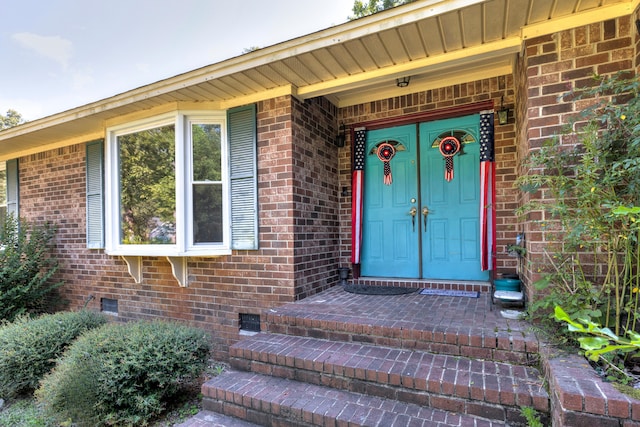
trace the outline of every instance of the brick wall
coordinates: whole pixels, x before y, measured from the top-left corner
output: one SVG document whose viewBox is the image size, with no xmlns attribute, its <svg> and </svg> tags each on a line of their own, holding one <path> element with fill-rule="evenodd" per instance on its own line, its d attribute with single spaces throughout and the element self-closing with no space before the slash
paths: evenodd
<svg viewBox="0 0 640 427">
<path fill-rule="evenodd" d="M 329 287 L 338 281 L 337 272 L 339 236 L 338 210 L 339 208 L 338 149 L 333 143 L 338 132 L 336 122 L 337 108 L 324 98 L 316 98 L 301 102 L 294 99 L 293 106 L 294 110 L 292 132 L 294 142 L 293 151 L 293 194 L 295 217 L 294 235 L 295 295 L 296 299 L 305 298 Z"/>
<path fill-rule="evenodd" d="M 513 186 L 517 169 L 516 129 L 513 111 L 516 96 L 513 76 L 508 75 L 411 94 L 343 108 L 340 112 L 340 119 L 348 128 L 359 123 L 396 117 L 492 100 L 497 111 L 504 95 L 504 106 L 512 109 L 507 125 L 499 125 L 496 118 L 495 136 L 496 170 L 497 260 L 497 271 L 504 273 L 513 273 L 516 269 L 516 259 L 505 256 L 505 246 L 514 243 L 518 230 L 514 210 L 517 206 L 518 191 Z M 340 198 L 341 245 L 340 264 L 344 266 L 350 265 L 351 243 L 351 196 Z M 340 154 L 340 187 L 346 187 L 351 195 L 351 140 L 348 134 L 347 144 Z"/>
<path fill-rule="evenodd" d="M 292 97 L 283 97 L 258 103 L 258 174 L 260 250 L 254 251 L 234 251 L 231 255 L 212 258 L 189 258 L 189 287 L 181 288 L 171 274 L 171 266 L 165 258 L 143 257 L 143 283 L 135 284 L 121 258 L 104 255 L 104 250 L 88 250 L 85 246 L 85 145 L 79 144 L 20 158 L 20 214 L 29 220 L 54 222 L 57 226 L 56 247 L 61 266 L 58 278 L 64 281 L 62 292 L 71 309 L 78 309 L 87 301 L 89 309 L 100 310 L 100 298 L 118 299 L 119 320 L 164 318 L 181 320 L 211 331 L 215 345 L 215 357 L 227 358 L 228 346 L 238 339 L 239 313 L 259 314 L 265 309 L 275 307 L 326 287 L 333 280 L 337 237 L 337 159 L 328 140 L 335 130 L 335 113 L 329 108 L 325 114 L 319 111 L 328 106 L 309 102 L 292 109 Z M 307 239 L 303 246 L 294 247 L 294 237 Z M 301 186 L 294 191 L 293 183 Z"/>
<path fill-rule="evenodd" d="M 635 66 L 637 36 L 633 17 L 629 16 L 576 28 L 554 34 L 526 40 L 523 57 L 518 72 L 518 86 L 528 94 L 526 105 L 519 108 L 527 113 L 520 123 L 523 143 L 520 147 L 520 159 L 524 158 L 529 152 L 536 150 L 547 140 L 561 133 L 563 127 L 579 114 L 590 101 L 573 102 L 569 97 L 565 99 L 560 96 L 570 90 L 594 85 L 593 75 L 610 75 L 619 71 L 633 70 Z M 543 212 L 532 212 L 521 226 L 525 229 L 528 253 L 525 274 L 527 284 L 537 280 L 542 272 L 549 267 L 544 251 L 553 252 L 557 245 L 553 234 L 559 230 L 557 224 Z M 521 203 L 531 197 L 540 199 L 543 195 L 540 191 L 534 195 L 522 195 Z M 562 138 L 560 144 L 574 144 L 572 138 Z M 584 265 L 588 269 L 596 269 L 597 265 Z M 520 173 L 529 173 L 524 168 Z M 530 288 L 529 295 L 533 296 Z"/>
</svg>

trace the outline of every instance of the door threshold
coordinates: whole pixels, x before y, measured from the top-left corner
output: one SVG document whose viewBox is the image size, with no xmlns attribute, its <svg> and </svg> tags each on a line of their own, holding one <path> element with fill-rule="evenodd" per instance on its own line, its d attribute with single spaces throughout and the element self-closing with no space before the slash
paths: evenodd
<svg viewBox="0 0 640 427">
<path fill-rule="evenodd" d="M 432 289 L 460 290 L 465 291 L 491 292 L 491 285 L 489 281 L 450 280 L 434 279 L 416 279 L 396 278 L 374 277 L 359 277 L 361 278 L 348 280 L 353 284 L 375 286 L 393 286 L 414 288 L 421 289 L 425 288 Z"/>
</svg>

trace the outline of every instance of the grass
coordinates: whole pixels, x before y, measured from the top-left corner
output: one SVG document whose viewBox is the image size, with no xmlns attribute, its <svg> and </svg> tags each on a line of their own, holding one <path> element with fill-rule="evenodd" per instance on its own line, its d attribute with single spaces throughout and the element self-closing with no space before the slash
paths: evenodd
<svg viewBox="0 0 640 427">
<path fill-rule="evenodd" d="M 612 383 L 613 387 L 615 388 L 622 393 L 634 399 L 640 399 L 640 390 L 630 386 L 618 383 Z"/>
<path fill-rule="evenodd" d="M 46 416 L 37 406 L 35 400 L 29 397 L 25 397 L 8 403 L 3 410 L 0 410 L 0 426 L 5 427 L 66 427 L 66 423 L 61 425 L 57 424 L 55 420 Z M 166 412 L 163 417 L 150 424 L 151 427 L 169 427 L 183 422 L 195 415 L 201 410 L 201 397 L 199 394 L 194 396 L 190 396 L 187 400 L 178 404 Z"/>
<path fill-rule="evenodd" d="M 66 427 L 66 424 L 60 425 L 56 423 L 53 419 L 46 416 L 37 406 L 34 397 L 23 397 L 5 403 L 4 407 L 0 408 L 0 427 Z M 167 410 L 163 416 L 150 424 L 150 427 L 169 427 L 184 422 L 191 417 L 197 414 L 202 408 L 202 397 L 198 390 L 193 390 L 193 392 L 185 395 L 183 399 Z M 203 380 L 205 381 L 213 377 L 221 374 L 226 368 L 224 364 L 218 363 L 214 363 L 208 368 Z"/>
<path fill-rule="evenodd" d="M 57 427 L 57 424 L 51 419 L 47 419 L 35 405 L 35 401 L 31 398 L 23 398 L 5 404 L 5 407 L 0 412 L 0 426 L 33 427 Z"/>
</svg>

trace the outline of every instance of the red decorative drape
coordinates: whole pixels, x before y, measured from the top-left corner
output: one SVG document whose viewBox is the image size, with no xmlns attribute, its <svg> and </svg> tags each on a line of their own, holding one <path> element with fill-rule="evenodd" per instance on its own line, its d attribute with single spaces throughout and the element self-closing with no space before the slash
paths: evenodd
<svg viewBox="0 0 640 427">
<path fill-rule="evenodd" d="M 352 247 L 351 261 L 353 268 L 353 274 L 354 278 L 359 277 L 360 258 L 362 241 L 363 200 L 364 184 L 364 167 L 366 139 L 366 128 L 358 128 L 354 130 L 353 159 L 352 188 Z"/>
<path fill-rule="evenodd" d="M 482 271 L 491 270 L 495 271 L 496 267 L 495 252 L 496 241 L 495 230 L 495 221 L 496 223 L 494 198 L 495 196 L 495 183 L 494 138 L 494 115 L 493 111 L 485 111 L 480 114 L 480 200 L 480 224 L 481 232 L 480 241 L 481 267 Z"/>
</svg>

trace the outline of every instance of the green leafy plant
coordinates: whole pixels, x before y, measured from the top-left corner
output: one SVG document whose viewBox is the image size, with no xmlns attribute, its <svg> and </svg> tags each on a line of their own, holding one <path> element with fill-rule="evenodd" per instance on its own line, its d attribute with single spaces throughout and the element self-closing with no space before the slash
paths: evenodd
<svg viewBox="0 0 640 427">
<path fill-rule="evenodd" d="M 640 80 L 620 74 L 610 78 L 594 77 L 594 86 L 567 94 L 586 105 L 581 114 L 561 135 L 548 141 L 529 157 L 526 165 L 530 173 L 519 177 L 517 183 L 522 190 L 529 193 L 529 200 L 518 212 L 523 215 L 534 212 L 544 212 L 538 225 L 544 231 L 553 255 L 546 257 L 552 261 L 552 268 L 538 285 L 544 291 L 540 304 L 531 306 L 531 311 L 543 310 L 552 316 L 554 304 L 561 304 L 572 318 L 581 317 L 610 327 L 617 336 L 624 330 L 636 330 L 638 325 L 638 294 L 640 287 L 640 99 Z M 588 263 L 590 267 L 588 272 L 583 267 Z"/>
<path fill-rule="evenodd" d="M 36 397 L 49 414 L 53 414 L 60 420 L 71 419 L 77 426 L 99 426 L 114 425 L 133 426 L 144 425 L 164 411 L 169 402 L 176 400 L 184 391 L 192 388 L 206 368 L 210 351 L 209 336 L 202 330 L 173 323 L 157 322 L 135 322 L 124 324 L 109 324 L 84 334 L 70 347 L 53 371 L 45 377 L 36 393 Z"/>
<path fill-rule="evenodd" d="M 507 245 L 506 250 L 506 252 L 510 254 L 510 255 L 513 254 L 518 257 L 522 257 L 526 255 L 526 248 L 522 246 L 518 245 L 510 244 L 512 245 Z"/>
<path fill-rule="evenodd" d="M 569 341 L 573 338 L 566 335 L 565 331 L 558 327 L 553 314 L 554 306 L 559 305 L 565 307 L 575 317 L 590 319 L 600 319 L 602 315 L 599 291 L 585 275 L 579 258 L 573 256 L 560 259 L 545 252 L 545 256 L 553 271 L 545 275 L 539 280 L 533 284 L 534 288 L 545 296 L 534 301 L 529 305 L 528 312 L 529 319 L 541 324 L 547 333 L 558 343 Z"/>
<path fill-rule="evenodd" d="M 72 342 L 85 331 L 98 327 L 106 323 L 106 318 L 100 314 L 87 311 L 65 312 L 49 315 L 44 315 L 35 319 L 24 316 L 17 318 L 14 322 L 0 327 L 0 388 L 0 396 L 7 397 L 14 397 L 18 395 L 33 392 L 38 386 L 39 382 L 55 365 L 55 361 Z"/>
<path fill-rule="evenodd" d="M 627 380 L 631 379 L 623 370 L 614 363 L 614 356 L 625 356 L 636 357 L 640 356 L 640 334 L 630 330 L 625 331 L 628 338 L 621 337 L 614 333 L 610 328 L 602 327 L 598 324 L 587 319 L 572 319 L 560 306 L 556 306 L 554 312 L 555 317 L 558 321 L 565 322 L 570 332 L 583 335 L 577 338 L 581 348 L 585 351 L 585 356 L 591 360 L 604 362 L 610 369 L 615 371 L 618 378 L 621 376 Z"/>
<path fill-rule="evenodd" d="M 52 281 L 53 276 L 58 269 L 58 262 L 52 255 L 52 244 L 56 229 L 50 224 L 39 225 L 31 224 L 24 220 L 20 221 L 12 215 L 8 215 L 0 226 L 0 320 L 6 320 L 11 321 L 21 314 L 30 313 L 42 313 L 47 311 L 47 304 L 52 298 L 54 291 L 63 283 Z"/>
<path fill-rule="evenodd" d="M 521 407 L 520 409 L 522 416 L 526 419 L 528 427 L 545 427 L 540 419 L 539 415 L 535 409 L 530 407 Z"/>
</svg>

